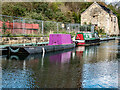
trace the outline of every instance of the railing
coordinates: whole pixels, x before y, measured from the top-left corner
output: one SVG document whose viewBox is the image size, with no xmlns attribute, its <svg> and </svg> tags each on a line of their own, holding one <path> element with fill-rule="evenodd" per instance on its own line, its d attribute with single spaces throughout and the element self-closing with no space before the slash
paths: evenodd
<svg viewBox="0 0 120 90">
<path fill-rule="evenodd" d="M 1 34 L 5 34 L 4 31 L 9 34 L 16 35 L 29 35 L 34 36 L 32 35 L 44 36 L 48 36 L 49 34 L 56 33 L 67 33 L 65 34 L 69 33 L 74 35 L 74 34 L 78 32 L 87 31 L 94 32 L 94 26 L 90 25 L 85 25 L 81 26 L 80 24 L 76 23 L 72 24 L 74 23 L 66 23 L 58 22 L 50 21 L 46 21 L 31 19 L 19 17 L 15 17 L 4 15 L 0 15 L 3 18 L 1 19 L 0 20 L 0 30 Z M 3 27 L 3 23 L 5 24 Z"/>
</svg>

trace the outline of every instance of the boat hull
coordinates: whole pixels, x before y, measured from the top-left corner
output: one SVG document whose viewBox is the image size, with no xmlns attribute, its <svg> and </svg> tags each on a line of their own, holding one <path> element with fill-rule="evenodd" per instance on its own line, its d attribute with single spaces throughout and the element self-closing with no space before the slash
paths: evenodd
<svg viewBox="0 0 120 90">
<path fill-rule="evenodd" d="M 84 40 L 84 43 L 82 39 L 82 42 L 80 39 L 79 42 L 76 43 L 77 46 L 84 46 L 95 45 L 99 45 L 100 39 L 96 39 L 92 40 Z"/>
<path fill-rule="evenodd" d="M 110 37 L 108 38 L 100 38 L 100 41 L 104 41 L 115 40 L 115 38 L 114 37 Z"/>
<path fill-rule="evenodd" d="M 73 48 L 75 47 L 75 44 L 66 44 L 64 45 L 53 45 L 39 46 L 33 46 L 35 47 L 31 46 L 15 46 L 7 47 L 8 49 L 9 54 L 33 54 L 45 52 L 48 52 L 61 50 Z"/>
</svg>

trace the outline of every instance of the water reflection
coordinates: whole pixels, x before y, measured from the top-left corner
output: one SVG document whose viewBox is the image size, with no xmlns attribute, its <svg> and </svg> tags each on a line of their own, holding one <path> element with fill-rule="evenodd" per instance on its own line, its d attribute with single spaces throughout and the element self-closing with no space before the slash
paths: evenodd
<svg viewBox="0 0 120 90">
<path fill-rule="evenodd" d="M 83 79 L 82 86 L 83 84 L 83 88 L 117 88 L 118 86 L 118 62 L 114 62 L 110 61 L 112 62 L 108 62 L 104 61 L 106 62 L 101 62 L 94 64 L 95 63 L 88 64 L 84 64 L 83 69 L 83 76 L 82 74 L 83 78 L 81 79 Z"/>
<path fill-rule="evenodd" d="M 34 81 L 32 77 L 31 78 L 32 72 L 30 70 L 26 69 L 26 61 L 20 62 L 21 61 L 17 61 L 17 63 L 14 62 L 13 64 L 12 61 L 6 61 L 8 62 L 4 63 L 5 64 L 3 69 L 2 72 L 3 76 L 2 74 L 2 87 L 7 88 L 25 88 L 34 87 L 33 83 Z"/>
<path fill-rule="evenodd" d="M 55 55 L 49 57 L 51 58 L 49 58 L 51 63 L 69 63 L 71 56 L 71 51 L 69 52 L 62 53 Z"/>
<path fill-rule="evenodd" d="M 116 60 L 118 52 L 118 41 L 111 41 L 102 43 L 98 46 L 93 46 L 85 47 L 85 49 L 83 53 L 83 56 L 85 63 L 94 63 L 106 61 Z"/>
<path fill-rule="evenodd" d="M 98 46 L 90 46 L 86 47 L 82 46 L 72 49 L 61 51 L 47 53 L 30 55 L 28 56 L 19 56 L 13 55 L 2 58 L 1 57 L 2 62 L 3 80 L 3 87 L 9 88 L 14 87 L 25 88 L 29 87 L 52 88 L 56 88 L 54 87 L 61 88 L 65 87 L 70 88 L 80 87 L 87 88 L 117 88 L 118 86 L 118 63 L 120 51 L 120 48 L 119 41 L 115 40 L 107 42 L 103 42 Z"/>
<path fill-rule="evenodd" d="M 100 43 L 102 44 L 99 46 L 90 47 L 86 47 L 84 52 L 83 53 L 84 62 L 85 64 L 83 65 L 82 80 L 83 80 L 82 83 L 83 88 L 117 88 L 118 86 L 118 61 L 117 57 L 118 49 L 118 41 L 113 41 L 109 42 Z"/>
</svg>

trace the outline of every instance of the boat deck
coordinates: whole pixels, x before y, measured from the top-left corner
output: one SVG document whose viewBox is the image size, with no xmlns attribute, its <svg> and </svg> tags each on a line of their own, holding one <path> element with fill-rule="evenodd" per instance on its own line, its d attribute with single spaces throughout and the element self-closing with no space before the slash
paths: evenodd
<svg viewBox="0 0 120 90">
<path fill-rule="evenodd" d="M 0 45 L 0 48 L 4 48 L 10 46 L 22 46 L 35 45 L 46 45 L 50 42 L 40 42 L 38 43 L 28 43 L 16 44 L 10 44 L 4 45 Z"/>
</svg>

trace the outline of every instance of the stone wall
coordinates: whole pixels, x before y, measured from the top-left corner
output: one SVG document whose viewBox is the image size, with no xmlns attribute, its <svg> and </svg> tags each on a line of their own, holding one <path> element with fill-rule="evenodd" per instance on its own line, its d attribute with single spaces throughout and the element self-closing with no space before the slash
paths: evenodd
<svg viewBox="0 0 120 90">
<path fill-rule="evenodd" d="M 105 34 L 106 33 L 110 35 L 118 35 L 119 34 L 118 21 L 117 17 L 112 13 L 112 10 L 111 13 L 107 13 L 106 11 L 101 8 L 102 7 L 97 4 L 98 3 L 93 3 L 90 7 L 87 7 L 89 8 L 85 10 L 81 15 L 81 25 L 84 25 L 86 22 L 86 24 L 90 24 L 91 22 L 92 25 L 96 25 L 96 26 L 101 28 L 105 30 Z M 115 21 L 117 22 L 114 22 L 114 20 L 115 18 L 116 20 Z"/>
<path fill-rule="evenodd" d="M 98 25 L 97 26 L 102 28 L 106 30 L 107 29 L 108 30 L 107 24 L 108 24 L 107 20 L 109 16 L 110 15 L 99 6 L 95 3 L 93 3 L 92 6 L 89 7 L 86 11 L 81 14 L 81 22 L 82 26 L 86 21 L 86 24 L 90 24 L 90 23 L 94 25 Z"/>
<path fill-rule="evenodd" d="M 26 43 L 30 43 L 43 42 L 48 42 L 49 41 L 49 37 L 3 37 L 1 38 L 0 39 L 0 43 L 3 44 L 17 44 Z"/>
</svg>

